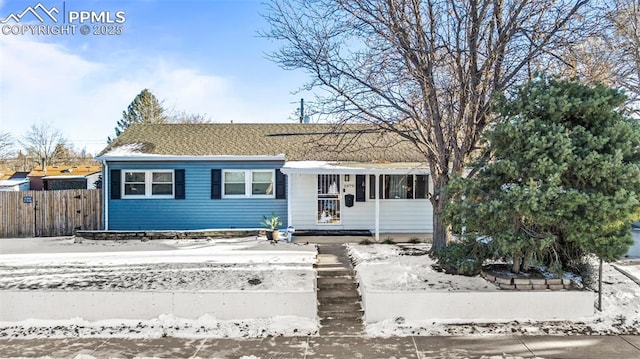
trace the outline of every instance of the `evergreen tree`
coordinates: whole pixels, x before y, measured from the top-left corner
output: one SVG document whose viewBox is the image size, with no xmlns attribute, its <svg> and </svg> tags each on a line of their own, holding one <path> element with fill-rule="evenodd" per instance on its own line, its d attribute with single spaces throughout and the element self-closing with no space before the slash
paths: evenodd
<svg viewBox="0 0 640 359">
<path fill-rule="evenodd" d="M 128 107 L 127 111 L 123 111 L 122 117 L 117 123 L 117 127 L 115 127 L 116 136 L 114 138 L 108 137 L 108 143 L 110 143 L 130 126 L 136 123 L 164 123 L 168 122 L 168 117 L 166 114 L 161 102 L 148 89 L 144 89 L 137 95 Z"/>
<path fill-rule="evenodd" d="M 447 221 L 460 232 L 464 229 L 469 236 L 489 236 L 493 239 L 488 246 L 494 258 L 511 258 L 514 272 L 528 269 L 531 259 L 536 258 L 558 268 L 571 267 L 586 254 L 594 254 L 607 261 L 614 260 L 626 252 L 631 243 L 630 223 L 634 218 L 640 205 L 640 125 L 620 110 L 626 98 L 619 92 L 600 85 L 590 87 L 573 81 L 540 79 L 523 86 L 516 97 L 510 100 L 502 99 L 497 106 L 502 121 L 485 134 L 490 148 L 490 161 L 472 165 L 477 172 L 472 178 L 457 178 L 450 183 L 449 190 L 455 202 L 447 208 Z"/>
</svg>

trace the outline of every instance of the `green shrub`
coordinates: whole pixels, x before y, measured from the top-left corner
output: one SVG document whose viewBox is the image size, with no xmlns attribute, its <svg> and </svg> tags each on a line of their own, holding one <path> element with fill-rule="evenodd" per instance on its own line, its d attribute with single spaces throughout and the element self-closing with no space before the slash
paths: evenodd
<svg viewBox="0 0 640 359">
<path fill-rule="evenodd" d="M 487 257 L 487 251 L 486 244 L 477 242 L 474 237 L 457 242 L 452 242 L 446 247 L 434 252 L 433 256 L 436 260 L 436 266 L 445 271 L 444 273 L 468 276 L 474 276 L 479 274 L 483 263 Z"/>
<path fill-rule="evenodd" d="M 413 237 L 408 240 L 408 243 L 415 244 L 422 243 L 422 240 L 416 237 Z"/>
<path fill-rule="evenodd" d="M 393 238 L 389 237 L 385 238 L 382 242 L 384 244 L 396 244 L 396 243 Z"/>
</svg>

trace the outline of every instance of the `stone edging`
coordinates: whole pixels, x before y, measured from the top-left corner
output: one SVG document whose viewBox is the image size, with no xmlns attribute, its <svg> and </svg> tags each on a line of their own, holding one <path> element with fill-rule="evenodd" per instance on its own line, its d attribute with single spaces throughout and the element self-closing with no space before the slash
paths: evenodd
<svg viewBox="0 0 640 359">
<path fill-rule="evenodd" d="M 202 231 L 76 231 L 75 235 L 86 239 L 95 240 L 124 240 L 135 239 L 144 241 L 148 240 L 165 239 L 190 239 L 221 238 L 231 238 L 257 236 L 259 230 L 204 230 Z"/>
<path fill-rule="evenodd" d="M 574 289 L 575 287 L 570 279 L 560 278 L 514 278 L 497 276 L 493 274 L 481 270 L 480 275 L 486 280 L 496 285 L 501 289 L 508 290 L 557 290 Z"/>
</svg>

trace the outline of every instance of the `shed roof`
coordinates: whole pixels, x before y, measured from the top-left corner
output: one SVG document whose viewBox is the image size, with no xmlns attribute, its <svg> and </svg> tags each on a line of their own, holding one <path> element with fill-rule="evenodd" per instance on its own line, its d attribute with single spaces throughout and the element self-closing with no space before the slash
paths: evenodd
<svg viewBox="0 0 640 359">
<path fill-rule="evenodd" d="M 9 187 L 18 186 L 25 183 L 29 183 L 29 180 L 27 179 L 3 179 L 1 180 L 0 181 L 0 187 Z"/>
<path fill-rule="evenodd" d="M 97 158 L 106 159 L 121 158 L 125 156 L 269 156 L 284 155 L 287 161 L 344 161 L 367 162 L 423 162 L 424 158 L 412 143 L 396 133 L 383 132 L 370 125 L 358 124 L 341 125 L 317 124 L 271 123 L 267 124 L 137 124 L 130 127 L 99 154 Z"/>
</svg>

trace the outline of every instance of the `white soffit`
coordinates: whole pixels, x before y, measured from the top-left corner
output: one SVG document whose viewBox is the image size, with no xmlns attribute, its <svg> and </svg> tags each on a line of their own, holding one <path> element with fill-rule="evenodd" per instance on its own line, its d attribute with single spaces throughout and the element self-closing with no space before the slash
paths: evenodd
<svg viewBox="0 0 640 359">
<path fill-rule="evenodd" d="M 429 174 L 430 172 L 426 163 L 408 162 L 339 162 L 317 161 L 286 161 L 281 171 L 286 174 L 311 174 L 324 173 L 347 174 Z"/>
</svg>

